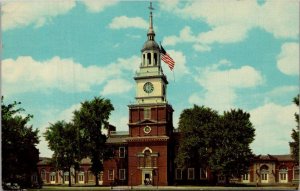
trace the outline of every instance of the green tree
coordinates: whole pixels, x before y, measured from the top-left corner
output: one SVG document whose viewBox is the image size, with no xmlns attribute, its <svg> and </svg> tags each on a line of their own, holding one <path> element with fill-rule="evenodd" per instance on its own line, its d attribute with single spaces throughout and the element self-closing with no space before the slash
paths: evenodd
<svg viewBox="0 0 300 191">
<path fill-rule="evenodd" d="M 78 166 L 79 162 L 81 159 L 81 154 L 78 147 L 79 143 L 78 130 L 72 123 L 67 123 L 64 121 L 59 121 L 54 124 L 50 124 L 50 126 L 49 126 L 44 134 L 45 138 L 48 142 L 48 147 L 53 151 L 54 151 L 52 159 L 57 169 L 60 170 L 69 172 L 69 188 L 71 185 L 71 168 L 74 167 Z"/>
<path fill-rule="evenodd" d="M 99 177 L 99 173 L 103 170 L 103 160 L 104 160 L 112 156 L 112 152 L 105 143 L 107 138 L 105 134 L 102 133 L 102 128 L 107 129 L 109 125 L 108 121 L 110 114 L 114 109 L 113 105 L 111 104 L 110 100 L 99 97 L 95 97 L 92 101 L 86 101 L 82 103 L 80 109 L 74 112 L 74 116 L 73 123 L 78 127 L 80 131 L 80 135 L 83 140 L 80 145 L 82 149 L 81 150 L 85 156 L 90 157 L 92 162 L 91 170 L 96 178 L 96 185 L 99 185 L 98 181 Z"/>
<path fill-rule="evenodd" d="M 226 184 L 230 177 L 239 177 L 244 174 L 249 170 L 250 161 L 253 156 L 252 152 L 250 148 L 250 144 L 254 139 L 255 134 L 255 130 L 250 120 L 250 114 L 242 111 L 241 108 L 237 110 L 232 110 L 228 112 L 224 112 L 223 116 L 220 116 L 218 126 L 214 126 L 214 129 L 210 129 L 210 146 L 212 150 L 211 156 L 209 158 L 209 164 L 210 168 L 213 173 L 225 176 Z"/>
<path fill-rule="evenodd" d="M 292 129 L 292 133 L 291 136 L 293 140 L 293 141 L 289 143 L 292 151 L 292 157 L 293 157 L 295 161 L 299 162 L 299 114 L 297 113 L 295 113 L 295 118 L 297 125 L 296 124 L 296 129 Z M 296 96 L 293 100 L 293 101 L 297 106 L 299 109 L 299 93 L 298 96 Z"/>
<path fill-rule="evenodd" d="M 210 141 L 209 136 L 211 129 L 215 129 L 216 123 L 218 121 L 219 117 L 217 112 L 209 108 L 202 106 L 200 107 L 194 104 L 194 107 L 190 109 L 186 109 L 181 113 L 179 121 L 179 129 L 181 133 L 181 137 L 179 141 L 179 147 L 178 154 L 175 160 L 176 165 L 180 168 L 186 168 L 190 166 L 199 167 L 197 166 L 201 164 L 202 169 L 207 167 L 207 163 L 209 156 L 210 152 L 209 145 Z"/>
<path fill-rule="evenodd" d="M 28 124 L 33 117 L 33 116 L 28 114 L 26 115 L 22 114 L 25 110 L 18 106 L 22 102 L 14 102 L 10 104 L 6 105 L 2 96 L 1 102 L 2 126 L 2 182 L 15 182 L 19 183 L 22 187 L 29 187 L 31 183 L 31 176 L 33 172 L 37 172 L 37 163 L 39 160 L 39 152 L 36 146 L 39 143 L 38 132 L 37 128 L 34 131 L 32 126 Z"/>
</svg>

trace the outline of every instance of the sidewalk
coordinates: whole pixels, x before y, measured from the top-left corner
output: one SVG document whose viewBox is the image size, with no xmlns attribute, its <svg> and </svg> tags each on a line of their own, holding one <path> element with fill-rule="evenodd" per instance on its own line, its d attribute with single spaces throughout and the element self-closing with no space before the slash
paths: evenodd
<svg viewBox="0 0 300 191">
<path fill-rule="evenodd" d="M 51 191 L 54 190 L 58 191 L 59 190 L 64 191 L 68 190 L 81 191 L 87 191 L 108 190 L 128 190 L 126 191 L 135 190 L 143 190 L 141 191 L 150 190 L 200 190 L 204 191 L 221 190 L 297 190 L 296 187 L 283 187 L 273 186 L 267 187 L 269 186 L 259 187 L 233 187 L 213 186 L 157 186 L 159 187 L 153 186 L 132 186 L 134 187 L 128 186 L 124 186 L 104 187 L 96 187 L 92 186 L 88 187 L 82 187 L 76 186 L 72 187 L 60 186 L 44 186 L 43 189 L 36 189 L 37 190 L 43 190 L 47 191 L 47 190 Z M 32 188 L 32 191 L 36 190 Z"/>
</svg>

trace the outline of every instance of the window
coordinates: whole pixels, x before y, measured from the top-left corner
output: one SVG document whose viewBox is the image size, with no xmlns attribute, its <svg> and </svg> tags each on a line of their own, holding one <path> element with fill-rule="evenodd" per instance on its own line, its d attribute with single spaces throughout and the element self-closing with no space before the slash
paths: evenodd
<svg viewBox="0 0 300 191">
<path fill-rule="evenodd" d="M 200 168 L 200 179 L 207 179 L 207 170 L 203 168 Z"/>
<path fill-rule="evenodd" d="M 144 108 L 144 119 L 150 119 L 151 115 L 151 108 Z"/>
<path fill-rule="evenodd" d="M 268 173 L 269 173 L 268 169 L 269 169 L 267 165 L 263 165 L 260 169 L 261 181 L 263 183 L 268 183 Z"/>
<path fill-rule="evenodd" d="M 79 172 L 78 175 L 78 181 L 82 183 L 84 182 L 84 172 Z"/>
<path fill-rule="evenodd" d="M 247 181 L 245 180 L 249 180 L 249 174 L 245 174 L 243 175 L 242 176 L 242 180 Z"/>
<path fill-rule="evenodd" d="M 37 180 L 37 175 L 32 175 L 32 182 L 36 183 L 38 179 Z"/>
<path fill-rule="evenodd" d="M 125 175 L 126 171 L 125 169 L 119 169 L 119 179 L 122 180 L 126 180 L 126 173 Z"/>
<path fill-rule="evenodd" d="M 50 180 L 51 182 L 55 182 L 56 180 L 56 173 L 55 172 L 51 172 L 50 175 Z"/>
<path fill-rule="evenodd" d="M 282 183 L 287 183 L 288 179 L 287 176 L 288 178 L 288 171 L 287 166 L 281 166 L 279 169 L 279 182 Z"/>
<path fill-rule="evenodd" d="M 119 158 L 125 158 L 125 147 L 119 147 Z"/>
<path fill-rule="evenodd" d="M 47 170 L 43 169 L 41 171 L 41 178 L 43 182 L 46 182 L 46 171 Z"/>
<path fill-rule="evenodd" d="M 152 164 L 151 159 L 151 154 L 149 150 L 146 150 L 144 153 L 145 163 L 145 167 L 151 167 L 152 166 L 151 162 Z"/>
<path fill-rule="evenodd" d="M 154 53 L 154 65 L 157 65 L 157 53 Z"/>
<path fill-rule="evenodd" d="M 175 176 L 176 180 L 182 180 L 182 169 L 178 168 L 176 170 L 176 175 Z"/>
<path fill-rule="evenodd" d="M 147 56 L 147 64 L 150 65 L 151 65 L 151 53 L 148 53 Z"/>
<path fill-rule="evenodd" d="M 114 170 L 108 170 L 108 180 L 114 180 Z"/>
<path fill-rule="evenodd" d="M 193 180 L 194 178 L 194 168 L 188 168 L 188 178 L 189 180 Z"/>
<path fill-rule="evenodd" d="M 99 181 L 103 181 L 103 171 L 101 171 L 99 175 Z"/>
<path fill-rule="evenodd" d="M 67 182 L 69 181 L 69 172 L 65 172 L 64 175 L 64 181 Z"/>
<path fill-rule="evenodd" d="M 144 67 L 145 63 L 145 54 L 143 54 L 143 60 L 142 64 Z"/>
<path fill-rule="evenodd" d="M 95 179 L 95 178 L 92 172 L 90 171 L 88 171 L 88 177 L 89 181 L 94 181 Z"/>
</svg>

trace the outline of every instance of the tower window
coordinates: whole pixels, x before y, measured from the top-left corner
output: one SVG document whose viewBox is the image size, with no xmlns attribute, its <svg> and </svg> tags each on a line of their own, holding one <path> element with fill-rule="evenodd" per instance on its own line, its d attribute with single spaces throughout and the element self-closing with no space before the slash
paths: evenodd
<svg viewBox="0 0 300 191">
<path fill-rule="evenodd" d="M 154 53 L 154 65 L 157 65 L 157 53 Z"/>
<path fill-rule="evenodd" d="M 145 58 L 145 54 L 143 54 L 143 57 L 142 66 L 144 66 L 146 61 Z"/>
<path fill-rule="evenodd" d="M 150 65 L 151 65 L 151 53 L 147 53 L 147 64 Z"/>
<path fill-rule="evenodd" d="M 151 108 L 144 108 L 144 119 L 150 119 L 151 115 Z"/>
</svg>

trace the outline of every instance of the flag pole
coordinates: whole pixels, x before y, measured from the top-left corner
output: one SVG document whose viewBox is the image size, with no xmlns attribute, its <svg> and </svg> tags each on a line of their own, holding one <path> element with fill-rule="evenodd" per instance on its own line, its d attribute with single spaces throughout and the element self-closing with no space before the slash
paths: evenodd
<svg viewBox="0 0 300 191">
<path fill-rule="evenodd" d="M 172 70 L 173 72 L 173 79 L 175 83 L 175 77 L 174 70 Z"/>
</svg>

